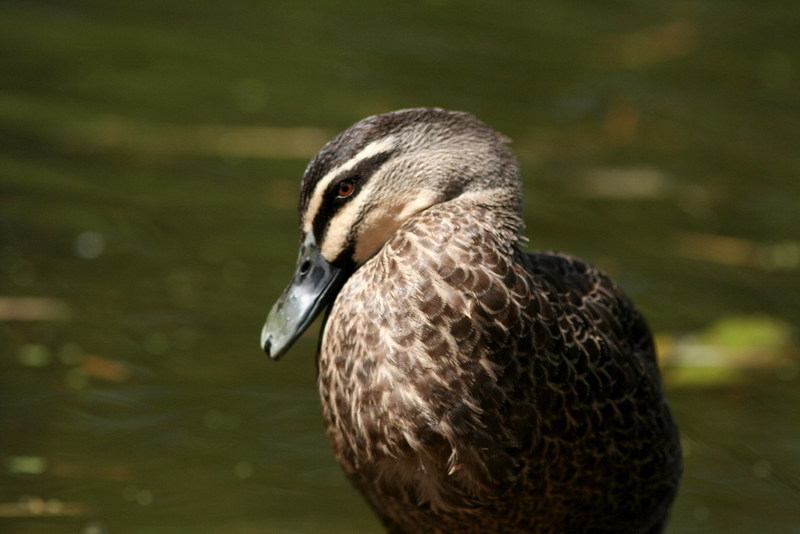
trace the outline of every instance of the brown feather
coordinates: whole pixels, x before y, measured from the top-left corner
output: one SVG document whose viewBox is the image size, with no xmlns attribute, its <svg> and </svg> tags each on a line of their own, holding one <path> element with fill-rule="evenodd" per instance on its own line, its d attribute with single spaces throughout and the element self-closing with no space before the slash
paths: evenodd
<svg viewBox="0 0 800 534">
<path fill-rule="evenodd" d="M 650 333 L 641 316 L 613 282 L 592 266 L 570 256 L 542 252 L 525 255 L 515 247 L 520 223 L 515 213 L 495 204 L 457 199 L 437 205 L 407 221 L 381 251 L 354 274 L 338 296 L 328 319 L 321 348 L 319 384 L 331 441 L 345 472 L 370 502 L 391 532 L 647 532 L 663 520 L 676 490 L 680 467 L 680 453 L 676 431 L 663 396 Z"/>
<path fill-rule="evenodd" d="M 323 266 L 335 265 L 352 273 L 336 296 L 326 322 L 318 356 L 319 386 L 327 429 L 337 460 L 391 532 L 656 534 L 662 532 L 682 472 L 680 444 L 662 389 L 651 333 L 644 320 L 626 296 L 606 275 L 580 259 L 554 252 L 521 253 L 521 183 L 518 166 L 503 137 L 467 113 L 415 108 L 367 118 L 337 136 L 311 161 L 303 181 L 300 205 L 306 255 L 319 242 Z M 280 300 L 262 334 L 262 344 L 270 355 L 278 358 L 295 337 L 284 336 Z M 330 189 L 344 176 L 357 188 L 343 201 Z"/>
</svg>

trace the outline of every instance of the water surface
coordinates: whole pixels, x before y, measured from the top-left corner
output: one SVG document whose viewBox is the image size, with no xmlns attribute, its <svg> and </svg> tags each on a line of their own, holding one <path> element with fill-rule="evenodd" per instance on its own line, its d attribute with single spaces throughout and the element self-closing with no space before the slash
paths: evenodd
<svg viewBox="0 0 800 534">
<path fill-rule="evenodd" d="M 368 114 L 428 104 L 470 111 L 511 137 L 526 180 L 526 219 L 532 246 L 580 254 L 614 275 L 640 306 L 658 335 L 668 392 L 686 444 L 686 472 L 669 532 L 800 533 L 800 447 L 797 331 L 800 315 L 800 56 L 800 12 L 794 2 L 534 2 L 440 1 L 411 3 L 405 9 L 366 2 L 172 3 L 150 2 L 4 2 L 0 7 L 0 405 L 0 531 L 12 533 L 264 533 L 380 532 L 379 524 L 339 472 L 324 435 L 315 385 L 315 326 L 279 364 L 268 361 L 257 346 L 261 322 L 292 271 L 297 245 L 296 196 L 306 160 L 334 133 Z"/>
</svg>

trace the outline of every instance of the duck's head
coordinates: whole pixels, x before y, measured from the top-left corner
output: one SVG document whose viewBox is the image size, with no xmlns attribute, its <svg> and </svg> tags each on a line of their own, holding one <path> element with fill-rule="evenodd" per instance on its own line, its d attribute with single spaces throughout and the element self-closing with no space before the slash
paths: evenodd
<svg viewBox="0 0 800 534">
<path fill-rule="evenodd" d="M 307 166 L 302 182 L 299 209 L 301 246 L 293 279 L 270 312 L 261 334 L 261 346 L 272 359 L 279 359 L 325 307 L 332 302 L 348 277 L 382 248 L 392 235 L 407 219 L 432 206 L 469 193 L 502 194 L 512 209 L 521 210 L 521 184 L 516 160 L 504 143 L 503 137 L 468 113 L 426 108 L 415 108 L 369 117 L 353 125 L 326 144 Z"/>
</svg>

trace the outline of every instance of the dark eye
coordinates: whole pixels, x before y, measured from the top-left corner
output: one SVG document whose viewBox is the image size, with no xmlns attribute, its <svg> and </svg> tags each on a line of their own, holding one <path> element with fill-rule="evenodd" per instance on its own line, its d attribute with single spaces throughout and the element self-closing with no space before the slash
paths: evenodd
<svg viewBox="0 0 800 534">
<path fill-rule="evenodd" d="M 354 182 L 347 180 L 345 180 L 337 184 L 336 189 L 337 198 L 341 199 L 346 198 L 350 196 L 354 193 L 356 188 Z"/>
</svg>

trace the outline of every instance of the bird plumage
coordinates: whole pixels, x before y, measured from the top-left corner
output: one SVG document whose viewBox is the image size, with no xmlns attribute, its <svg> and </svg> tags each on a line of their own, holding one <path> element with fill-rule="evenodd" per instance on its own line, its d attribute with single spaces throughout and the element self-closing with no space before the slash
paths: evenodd
<svg viewBox="0 0 800 534">
<path fill-rule="evenodd" d="M 651 334 L 640 313 L 608 277 L 582 260 L 555 252 L 521 252 L 521 187 L 516 162 L 498 134 L 468 114 L 419 108 L 368 118 L 332 140 L 308 166 L 299 208 L 305 234 L 312 233 L 324 259 L 347 273 L 335 289 L 318 354 L 319 386 L 328 435 L 344 471 L 391 532 L 660 533 L 677 488 L 681 465 L 679 439 L 664 397 Z M 325 192 L 345 179 L 356 183 L 357 198 L 342 199 Z M 270 353 L 269 322 L 263 338 Z"/>
</svg>

